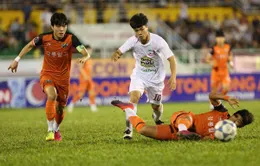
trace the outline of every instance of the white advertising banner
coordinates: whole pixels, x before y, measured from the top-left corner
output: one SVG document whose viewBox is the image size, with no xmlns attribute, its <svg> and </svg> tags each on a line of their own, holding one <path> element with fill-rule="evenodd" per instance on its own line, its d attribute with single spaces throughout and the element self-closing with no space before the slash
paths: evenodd
<svg viewBox="0 0 260 166">
<path fill-rule="evenodd" d="M 237 55 L 239 56 L 234 56 L 234 66 L 235 72 L 240 73 L 250 73 L 259 72 L 260 70 L 260 55 Z"/>
<path fill-rule="evenodd" d="M 70 25 L 69 30 L 79 38 L 83 44 L 89 44 L 93 47 L 95 48 L 106 47 L 118 47 L 122 44 L 130 37 L 134 35 L 134 31 L 132 29 L 129 24 L 121 23 L 116 23 L 112 24 L 74 24 Z"/>
</svg>

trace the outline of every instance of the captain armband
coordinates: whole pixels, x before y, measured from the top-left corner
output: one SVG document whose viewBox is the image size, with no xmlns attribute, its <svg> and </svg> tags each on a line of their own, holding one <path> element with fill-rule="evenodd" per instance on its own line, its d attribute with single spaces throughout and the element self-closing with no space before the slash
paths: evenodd
<svg viewBox="0 0 260 166">
<path fill-rule="evenodd" d="M 77 51 L 80 52 L 84 49 L 87 51 L 84 45 L 80 45 L 76 47 Z"/>
</svg>

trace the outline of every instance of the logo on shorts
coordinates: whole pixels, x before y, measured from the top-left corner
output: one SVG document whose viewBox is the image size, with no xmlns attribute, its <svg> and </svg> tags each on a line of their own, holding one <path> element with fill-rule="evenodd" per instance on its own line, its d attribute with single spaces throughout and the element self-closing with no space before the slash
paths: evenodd
<svg viewBox="0 0 260 166">
<path fill-rule="evenodd" d="M 62 43 L 61 47 L 62 45 L 62 48 L 66 48 L 68 45 L 68 43 Z"/>
</svg>

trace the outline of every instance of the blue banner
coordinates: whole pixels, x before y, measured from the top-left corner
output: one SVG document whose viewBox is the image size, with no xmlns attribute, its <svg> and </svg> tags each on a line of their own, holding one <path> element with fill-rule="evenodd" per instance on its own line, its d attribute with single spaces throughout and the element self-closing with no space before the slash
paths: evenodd
<svg viewBox="0 0 260 166">
<path fill-rule="evenodd" d="M 25 107 L 43 107 L 45 104 L 46 96 L 43 92 L 39 82 L 39 78 L 31 79 L 18 78 L 14 78 L 6 81 L 0 81 L 0 107 L 10 107 L 14 108 Z M 207 101 L 210 88 L 210 75 L 188 75 L 186 76 L 177 76 L 177 86 L 175 91 L 170 91 L 167 84 L 168 78 L 166 78 L 165 83 L 165 88 L 163 91 L 163 102 L 174 102 L 197 101 Z M 128 90 L 130 82 L 130 79 L 126 77 L 117 77 L 115 78 L 95 78 L 94 81 L 95 85 L 96 97 L 96 103 L 99 105 L 106 105 L 110 103 L 112 99 L 118 99 L 127 101 L 129 99 Z M 242 100 L 260 99 L 260 73 L 253 74 L 231 74 L 231 89 L 229 94 L 237 97 Z M 72 79 L 71 82 L 69 103 L 72 96 L 76 94 L 79 88 L 77 79 Z M 88 105 L 89 101 L 87 92 L 82 100 L 83 101 L 76 104 L 79 105 Z M 144 95 L 140 98 L 140 103 L 146 103 L 146 96 Z"/>
</svg>

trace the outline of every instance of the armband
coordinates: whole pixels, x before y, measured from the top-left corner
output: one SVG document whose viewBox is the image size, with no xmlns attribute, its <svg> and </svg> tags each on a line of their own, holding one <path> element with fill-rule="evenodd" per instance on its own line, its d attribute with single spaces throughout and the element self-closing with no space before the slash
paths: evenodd
<svg viewBox="0 0 260 166">
<path fill-rule="evenodd" d="M 84 45 L 80 45 L 76 47 L 77 51 L 80 52 L 84 49 L 86 50 L 85 46 Z"/>
</svg>

